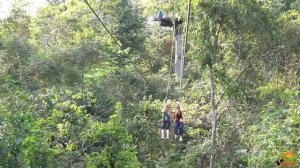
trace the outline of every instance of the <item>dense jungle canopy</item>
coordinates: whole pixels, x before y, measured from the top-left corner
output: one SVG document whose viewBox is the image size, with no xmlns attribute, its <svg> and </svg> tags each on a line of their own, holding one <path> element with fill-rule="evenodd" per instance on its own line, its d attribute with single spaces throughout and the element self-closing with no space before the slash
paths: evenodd
<svg viewBox="0 0 300 168">
<path fill-rule="evenodd" d="M 15 0 L 8 16 L 0 20 L 0 168 L 24 168 L 59 167 L 82 168 L 87 167 L 124 168 L 175 168 L 179 167 L 190 168 L 269 168 L 279 166 L 276 162 L 288 151 L 294 153 L 293 160 L 284 160 L 295 165 L 300 161 L 300 0 L 192 0 L 188 11 L 189 0 L 48 0 L 48 5 L 39 9 L 34 16 L 26 11 L 27 0 Z M 171 126 L 170 140 L 160 140 L 161 119 L 163 103 L 167 97 L 173 104 L 181 98 L 185 111 L 183 142 L 174 139 L 173 122 Z M 184 65 L 182 81 L 174 72 L 174 29 L 160 26 L 154 19 L 158 11 L 162 11 L 173 21 L 180 18 L 184 21 L 179 29 L 183 32 L 184 46 Z M 88 2 L 101 21 L 94 14 L 86 2 Z M 0 0 L 0 5 L 7 3 Z"/>
</svg>

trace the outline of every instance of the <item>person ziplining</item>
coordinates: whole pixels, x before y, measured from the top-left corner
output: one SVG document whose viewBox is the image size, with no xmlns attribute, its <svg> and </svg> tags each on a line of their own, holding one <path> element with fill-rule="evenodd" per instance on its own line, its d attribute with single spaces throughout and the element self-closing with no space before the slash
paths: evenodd
<svg viewBox="0 0 300 168">
<path fill-rule="evenodd" d="M 166 103 L 165 101 L 163 106 L 162 113 L 162 118 L 161 135 L 161 139 L 165 139 L 168 140 L 169 138 L 169 132 L 171 124 L 171 113 L 172 115 L 171 106 L 171 102 L 169 99 Z"/>
<path fill-rule="evenodd" d="M 179 137 L 179 141 L 183 141 L 182 136 L 183 136 L 184 120 L 184 110 L 182 105 L 181 102 L 176 102 L 175 110 L 172 109 L 172 105 L 171 100 L 167 100 L 169 101 L 164 102 L 162 111 L 161 130 L 161 139 L 169 140 L 171 138 L 169 137 L 170 133 L 171 121 L 173 118 L 174 126 L 174 139 L 177 139 L 178 135 Z"/>
<path fill-rule="evenodd" d="M 178 103 L 177 101 L 176 106 L 174 118 L 174 130 L 175 138 L 176 140 L 179 135 L 179 141 L 183 141 L 182 136 L 183 136 L 184 120 L 184 110 L 182 105 L 179 101 Z"/>
<path fill-rule="evenodd" d="M 183 53 L 183 34 L 181 29 L 178 29 L 178 26 L 183 23 L 183 19 L 176 19 L 175 17 L 175 21 L 172 21 L 171 18 L 165 17 L 164 13 L 160 10 L 157 15 L 157 18 L 155 18 L 155 21 L 160 21 L 160 26 L 171 27 L 173 27 L 174 34 L 174 38 L 172 42 L 172 47 L 169 71 L 168 81 L 168 85 L 166 91 L 166 100 L 168 96 L 168 92 L 170 85 L 170 81 L 171 71 L 173 52 L 173 41 L 175 41 L 175 60 L 174 58 L 175 73 L 178 77 L 180 81 L 179 91 L 179 95 L 181 95 L 181 82 L 183 75 L 184 54 Z M 171 105 L 172 104 L 170 100 L 169 100 L 163 104 L 162 115 L 161 135 L 161 139 L 165 139 L 168 140 L 169 138 L 171 123 L 172 118 L 174 122 L 174 128 L 175 140 L 179 135 L 179 141 L 182 141 L 183 127 L 184 126 L 183 109 L 181 103 L 177 102 L 175 110 L 172 110 Z"/>
<path fill-rule="evenodd" d="M 183 18 L 177 17 L 179 18 L 174 18 L 166 17 L 162 11 L 158 11 L 157 16 L 154 20 L 160 22 L 160 26 L 167 27 L 171 27 L 173 30 L 173 38 L 171 52 L 171 56 L 169 70 L 168 82 L 166 90 L 166 96 L 165 100 L 169 99 L 168 98 L 168 91 L 170 87 L 171 70 L 173 53 L 173 47 L 175 41 L 175 52 L 174 65 L 175 73 L 179 79 L 179 99 L 181 99 L 182 85 L 183 74 L 184 68 L 184 55 L 186 48 L 187 37 L 188 33 L 189 19 L 191 0 L 189 0 L 188 10 L 187 17 L 186 32 L 185 42 L 183 39 L 183 30 L 182 26 L 184 21 Z M 175 112 L 172 112 L 170 99 L 168 102 L 164 102 L 164 106 L 162 112 L 162 120 L 161 135 L 161 139 L 169 139 L 169 131 L 171 123 L 170 120 L 172 113 L 173 115 L 175 140 L 179 135 L 179 141 L 183 141 L 182 136 L 183 136 L 184 120 L 184 111 L 182 105 L 180 101 L 176 103 L 176 107 Z M 166 138 L 164 137 L 166 133 Z"/>
</svg>

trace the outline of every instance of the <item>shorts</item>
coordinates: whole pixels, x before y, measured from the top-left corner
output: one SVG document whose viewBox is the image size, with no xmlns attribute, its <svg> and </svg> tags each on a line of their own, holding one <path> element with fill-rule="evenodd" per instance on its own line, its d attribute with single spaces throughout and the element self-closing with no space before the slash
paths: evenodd
<svg viewBox="0 0 300 168">
<path fill-rule="evenodd" d="M 162 120 L 161 130 L 162 129 L 170 129 L 171 121 L 169 120 L 165 121 L 167 120 Z"/>
</svg>

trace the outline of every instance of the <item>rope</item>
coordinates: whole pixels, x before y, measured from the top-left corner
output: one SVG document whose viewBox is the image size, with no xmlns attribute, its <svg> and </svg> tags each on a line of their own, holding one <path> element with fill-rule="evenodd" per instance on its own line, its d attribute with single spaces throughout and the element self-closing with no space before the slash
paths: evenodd
<svg viewBox="0 0 300 168">
<path fill-rule="evenodd" d="M 166 95 L 166 99 L 168 99 L 168 94 L 170 87 L 170 81 L 171 75 L 172 61 L 174 60 L 172 60 L 174 49 L 174 47 L 175 35 L 173 31 L 172 45 L 171 50 L 170 60 L 169 67 L 169 71 L 167 84 Z"/>
<path fill-rule="evenodd" d="M 173 59 L 172 60 L 174 53 L 174 47 L 176 32 L 175 24 L 173 24 L 172 42 L 171 53 L 170 58 L 169 69 L 168 80 L 166 92 L 166 99 L 165 97 L 166 101 L 168 99 L 168 95 L 170 87 L 171 71 L 172 67 L 172 63 Z M 174 11 L 172 17 L 174 20 Z"/>
</svg>

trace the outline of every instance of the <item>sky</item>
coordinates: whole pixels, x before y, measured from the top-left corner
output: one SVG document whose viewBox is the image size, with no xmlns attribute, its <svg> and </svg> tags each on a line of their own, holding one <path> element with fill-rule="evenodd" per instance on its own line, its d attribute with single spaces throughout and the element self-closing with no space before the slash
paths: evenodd
<svg viewBox="0 0 300 168">
<path fill-rule="evenodd" d="M 28 7 L 27 5 L 26 9 L 28 12 L 30 14 L 34 16 L 38 8 L 45 6 L 47 4 L 46 0 L 19 0 L 17 1 L 24 2 L 28 2 Z M 8 17 L 9 14 L 12 7 L 12 5 L 15 0 L 0 0 L 0 19 L 2 19 Z"/>
<path fill-rule="evenodd" d="M 30 14 L 33 16 L 35 15 L 38 9 L 42 7 L 47 5 L 47 1 L 45 0 L 0 0 L 0 19 L 3 19 L 9 16 L 9 14 L 12 8 L 12 4 L 16 1 L 18 1 L 22 3 L 24 3 L 28 2 L 28 6 L 25 8 L 28 12 Z M 147 2 L 150 0 L 136 0 L 136 2 L 138 2 L 142 4 L 147 4 Z M 148 4 L 153 4 L 154 3 L 150 3 Z"/>
</svg>

